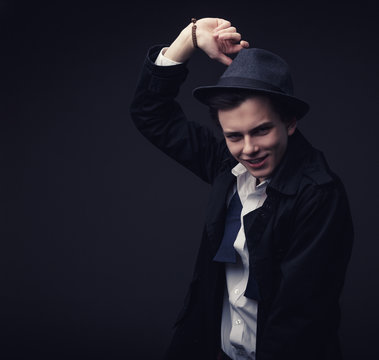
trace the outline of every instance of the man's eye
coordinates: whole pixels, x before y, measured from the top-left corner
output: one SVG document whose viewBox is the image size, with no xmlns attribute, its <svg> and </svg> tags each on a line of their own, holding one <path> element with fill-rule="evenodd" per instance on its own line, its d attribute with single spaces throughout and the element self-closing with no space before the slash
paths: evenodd
<svg viewBox="0 0 379 360">
<path fill-rule="evenodd" d="M 270 130 L 272 128 L 268 127 L 264 127 L 259 129 L 255 132 L 259 135 L 263 135 L 267 134 Z"/>
<path fill-rule="evenodd" d="M 241 137 L 240 135 L 236 134 L 229 134 L 231 135 L 226 135 L 226 138 L 231 141 L 238 141 Z"/>
</svg>

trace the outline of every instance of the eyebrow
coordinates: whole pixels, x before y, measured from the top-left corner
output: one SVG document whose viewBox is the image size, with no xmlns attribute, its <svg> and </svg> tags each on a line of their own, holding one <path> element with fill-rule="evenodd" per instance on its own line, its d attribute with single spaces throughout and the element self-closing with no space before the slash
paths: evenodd
<svg viewBox="0 0 379 360">
<path fill-rule="evenodd" d="M 256 127 L 249 130 L 248 132 L 249 134 L 253 134 L 262 129 L 263 128 L 269 127 L 273 127 L 275 125 L 270 121 L 268 121 L 261 124 Z M 226 131 L 222 133 L 226 136 L 233 136 L 240 135 L 243 133 L 236 131 Z"/>
</svg>

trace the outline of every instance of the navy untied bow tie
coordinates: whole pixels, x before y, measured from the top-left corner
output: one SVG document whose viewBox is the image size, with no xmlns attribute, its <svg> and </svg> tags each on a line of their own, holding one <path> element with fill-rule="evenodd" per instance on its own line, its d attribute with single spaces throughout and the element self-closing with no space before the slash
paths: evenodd
<svg viewBox="0 0 379 360">
<path fill-rule="evenodd" d="M 241 222 L 240 218 L 242 209 L 242 204 L 239 197 L 237 190 L 231 200 L 228 207 L 226 216 L 224 232 L 223 238 L 220 246 L 213 260 L 219 262 L 225 262 L 236 263 L 237 258 L 236 251 L 233 246 L 241 226 Z"/>
<path fill-rule="evenodd" d="M 231 200 L 227 211 L 225 225 L 224 235 L 219 248 L 213 260 L 219 262 L 236 263 L 237 259 L 237 254 L 234 248 L 234 243 L 241 226 L 241 222 L 240 218 L 241 216 L 242 206 L 237 190 Z M 252 270 L 250 268 L 249 279 L 249 284 L 250 292 L 249 297 L 257 301 L 261 300 L 258 284 L 253 275 Z"/>
</svg>

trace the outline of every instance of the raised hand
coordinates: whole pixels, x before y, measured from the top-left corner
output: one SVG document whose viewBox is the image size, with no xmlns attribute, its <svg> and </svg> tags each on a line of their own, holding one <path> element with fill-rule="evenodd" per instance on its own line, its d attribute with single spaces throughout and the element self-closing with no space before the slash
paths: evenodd
<svg viewBox="0 0 379 360">
<path fill-rule="evenodd" d="M 232 26 L 230 22 L 226 20 L 218 18 L 201 18 L 196 23 L 196 35 L 198 47 L 202 50 L 212 59 L 214 59 L 226 65 L 230 65 L 232 59 L 226 55 L 239 52 L 243 48 L 248 48 L 249 44 L 247 41 L 241 40 L 241 34 L 238 33 L 236 28 Z M 192 28 L 193 24 L 191 23 L 185 28 L 170 46 L 165 53 L 165 56 L 175 61 L 184 62 L 191 56 L 195 49 L 192 39 Z"/>
<path fill-rule="evenodd" d="M 248 48 L 249 44 L 247 41 L 241 40 L 241 34 L 237 32 L 236 28 L 232 26 L 230 22 L 226 20 L 217 18 L 204 18 L 197 21 L 197 29 L 196 33 L 198 46 L 211 58 L 219 61 L 228 66 L 233 60 L 225 54 L 231 54 L 239 52 L 243 48 Z"/>
</svg>

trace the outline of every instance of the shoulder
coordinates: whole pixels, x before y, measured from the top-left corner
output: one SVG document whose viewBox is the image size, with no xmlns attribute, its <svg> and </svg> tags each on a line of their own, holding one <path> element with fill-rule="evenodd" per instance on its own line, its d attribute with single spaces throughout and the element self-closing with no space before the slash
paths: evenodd
<svg viewBox="0 0 379 360">
<path fill-rule="evenodd" d="M 341 179 L 329 166 L 322 152 L 316 149 L 312 148 L 309 152 L 306 159 L 301 166 L 301 174 L 298 191 L 298 194 L 310 193 L 321 196 L 330 196 L 333 194 L 340 194 L 346 195 L 344 186 Z"/>
<path fill-rule="evenodd" d="M 313 159 L 308 163 L 304 164 L 297 192 L 293 199 L 292 206 L 292 222 L 298 225 L 303 224 L 308 227 L 313 224 L 320 228 L 333 227 L 336 235 L 338 231 L 347 231 L 352 234 L 352 221 L 349 203 L 345 188 L 339 176 L 330 169 L 324 157 L 321 152 L 314 150 L 312 155 Z"/>
<path fill-rule="evenodd" d="M 271 182 L 270 187 L 283 195 L 292 197 L 302 193 L 305 189 L 317 192 L 323 189 L 330 189 L 334 187 L 340 188 L 342 184 L 339 178 L 330 168 L 322 152 L 314 148 L 298 130 L 291 136 L 285 155 L 275 172 Z"/>
</svg>

